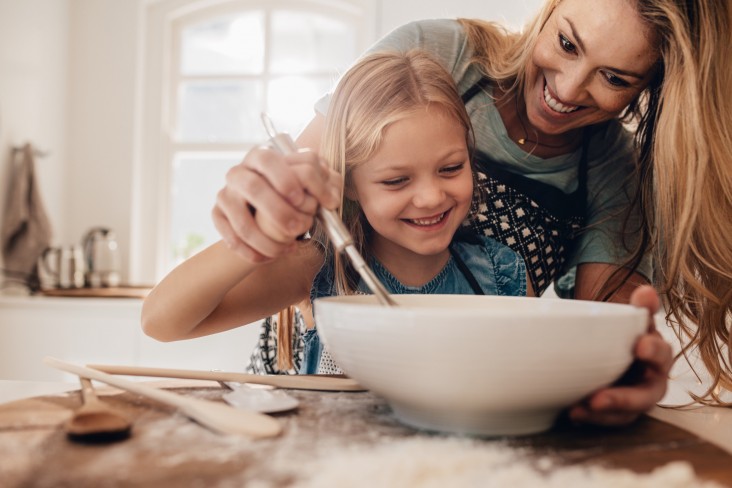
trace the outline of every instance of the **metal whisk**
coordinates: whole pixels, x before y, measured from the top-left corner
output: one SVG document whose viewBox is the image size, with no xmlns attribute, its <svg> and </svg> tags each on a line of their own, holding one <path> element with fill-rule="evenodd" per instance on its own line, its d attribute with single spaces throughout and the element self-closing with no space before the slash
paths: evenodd
<svg viewBox="0 0 732 488">
<path fill-rule="evenodd" d="M 321 207 L 318 211 L 318 217 L 322 222 L 336 252 L 345 252 L 354 267 L 370 290 L 377 298 L 381 304 L 389 306 L 397 306 L 396 302 L 392 299 L 386 289 L 370 268 L 358 251 L 354 244 L 353 238 L 339 217 L 334 211 Z M 278 133 L 268 115 L 262 112 L 261 116 L 263 124 L 273 146 L 283 154 L 295 152 L 299 149 L 288 133 Z"/>
</svg>

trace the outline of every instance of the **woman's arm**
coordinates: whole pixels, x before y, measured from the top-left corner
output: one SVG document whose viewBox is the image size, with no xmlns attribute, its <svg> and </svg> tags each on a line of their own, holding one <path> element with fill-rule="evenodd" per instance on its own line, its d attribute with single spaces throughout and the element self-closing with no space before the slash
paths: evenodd
<svg viewBox="0 0 732 488">
<path fill-rule="evenodd" d="M 527 288 L 526 295 L 528 297 L 535 297 L 536 295 L 533 289 L 532 283 L 528 272 L 527 270 L 526 279 Z"/>
<path fill-rule="evenodd" d="M 649 284 L 648 280 L 640 274 L 634 272 L 625 280 L 625 273 L 621 273 L 613 278 L 613 273 L 618 267 L 610 264 L 598 263 L 584 263 L 577 266 L 574 295 L 574 299 L 591 300 L 595 299 L 603 294 L 603 288 L 607 287 L 610 290 L 617 289 L 610 298 L 609 301 L 619 303 L 629 303 L 633 291 L 640 286 Z M 607 285 L 603 286 L 607 280 L 610 280 Z"/>
<path fill-rule="evenodd" d="M 611 301 L 624 302 L 647 309 L 649 316 L 647 333 L 639 338 L 634 347 L 635 362 L 623 378 L 611 387 L 600 389 L 572 407 L 569 412 L 570 418 L 576 421 L 604 425 L 624 425 L 632 422 L 662 399 L 666 391 L 668 378 L 673 360 L 672 347 L 663 339 L 655 328 L 654 315 L 660 308 L 660 301 L 657 293 L 652 287 L 644 284 L 647 280 L 638 274 L 633 274 L 613 297 Z M 578 265 L 575 289 L 575 298 L 584 299 L 592 299 L 606 277 L 616 268 L 612 265 L 596 263 Z"/>
<path fill-rule="evenodd" d="M 198 337 L 227 330 L 256 321 L 303 299 L 308 299 L 313 278 L 322 264 L 322 254 L 310 243 L 299 244 L 296 250 L 264 265 L 247 260 L 228 248 L 223 242 L 219 242 L 183 262 L 164 278 L 151 292 L 143 303 L 142 316 L 142 327 L 146 334 L 161 341 L 171 341 Z"/>
</svg>

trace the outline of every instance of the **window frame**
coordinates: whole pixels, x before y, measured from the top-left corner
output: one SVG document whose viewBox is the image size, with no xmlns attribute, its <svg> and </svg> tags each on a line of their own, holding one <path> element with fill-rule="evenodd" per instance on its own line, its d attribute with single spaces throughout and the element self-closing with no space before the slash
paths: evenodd
<svg viewBox="0 0 732 488">
<path fill-rule="evenodd" d="M 243 10 L 262 9 L 269 16 L 272 10 L 280 9 L 299 10 L 323 14 L 342 19 L 354 27 L 357 41 L 356 50 L 362 53 L 376 38 L 376 0 L 216 0 L 162 0 L 146 5 L 141 13 L 145 18 L 145 39 L 138 49 L 142 66 L 137 110 L 140 132 L 136 138 L 135 160 L 133 164 L 133 186 L 130 267 L 130 283 L 156 283 L 167 271 L 170 242 L 171 199 L 170 194 L 172 174 L 171 163 L 176 152 L 234 151 L 243 154 L 252 146 L 245 143 L 181 143 L 174 140 L 176 109 L 177 65 L 180 58 L 180 34 L 186 26 Z M 269 49 L 265 46 L 265 62 L 269 61 Z"/>
</svg>

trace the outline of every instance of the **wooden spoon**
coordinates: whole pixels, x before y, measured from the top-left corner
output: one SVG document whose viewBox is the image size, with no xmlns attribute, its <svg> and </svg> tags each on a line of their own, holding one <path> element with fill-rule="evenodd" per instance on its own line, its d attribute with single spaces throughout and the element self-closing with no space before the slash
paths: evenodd
<svg viewBox="0 0 732 488">
<path fill-rule="evenodd" d="M 129 437 L 132 425 L 129 419 L 125 415 L 98 399 L 91 382 L 88 378 L 80 377 L 81 386 L 82 406 L 75 411 L 73 415 L 66 424 L 66 432 L 69 439 L 80 442 L 91 443 L 98 443 L 119 441 Z"/>
<path fill-rule="evenodd" d="M 52 367 L 92 379 L 151 398 L 160 402 L 176 407 L 190 418 L 207 427 L 220 433 L 244 435 L 254 438 L 262 438 L 275 436 L 280 434 L 282 427 L 277 420 L 265 414 L 234 408 L 224 403 L 186 397 L 171 392 L 158 389 L 138 383 L 122 379 L 94 369 L 70 363 L 51 357 L 46 356 L 44 362 Z"/>
</svg>

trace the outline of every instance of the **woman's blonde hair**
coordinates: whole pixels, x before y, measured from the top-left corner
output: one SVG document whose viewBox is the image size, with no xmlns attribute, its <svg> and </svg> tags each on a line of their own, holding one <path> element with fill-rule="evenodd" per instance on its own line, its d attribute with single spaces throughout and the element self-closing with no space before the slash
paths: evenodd
<svg viewBox="0 0 732 488">
<path fill-rule="evenodd" d="M 391 124 L 432 107 L 437 107 L 464 127 L 467 147 L 473 147 L 471 122 L 451 74 L 425 51 L 411 50 L 407 52 L 375 52 L 360 59 L 340 79 L 330 102 L 321 144 L 321 156 L 344 178 L 343 191 L 350 185 L 350 172 L 353 168 L 370 160 L 381 146 L 386 130 Z M 344 223 L 354 238 L 354 242 L 360 253 L 366 257 L 370 255 L 368 243 L 370 228 L 358 204 L 342 195 L 342 205 L 339 211 Z M 338 294 L 352 294 L 357 290 L 358 276 L 343 257 L 336 252 L 333 256 L 335 289 Z M 291 329 L 293 311 L 292 307 L 279 314 L 278 341 L 284 348 L 278 348 L 278 363 L 281 367 L 292 367 L 290 343 L 291 337 L 286 329 Z M 322 227 L 316 225 L 312 236 L 316 242 L 327 243 L 327 237 Z M 327 244 L 325 252 L 331 252 Z"/>
<path fill-rule="evenodd" d="M 729 0 L 636 0 L 640 17 L 652 27 L 658 39 L 662 74 L 644 114 L 645 124 L 639 127 L 640 162 L 643 176 L 642 185 L 645 200 L 654 204 L 646 206 L 650 231 L 656 230 L 656 280 L 665 302 L 667 316 L 683 345 L 681 354 L 685 356 L 695 348 L 714 381 L 709 390 L 694 399 L 703 403 L 722 404 L 719 389 L 732 390 L 732 370 L 730 366 L 730 322 L 732 315 L 732 94 L 732 9 Z"/>
<path fill-rule="evenodd" d="M 637 174 L 641 187 L 637 197 L 644 219 L 634 254 L 625 266 L 627 278 L 645 252 L 653 251 L 656 270 L 654 281 L 664 301 L 667 322 L 671 323 L 682 345 L 680 356 L 687 356 L 695 348 L 714 381 L 706 392 L 693 398 L 702 403 L 725 404 L 719 396 L 720 389 L 732 390 L 732 346 L 730 332 L 732 312 L 732 109 L 732 8 L 729 0 L 632 0 L 640 17 L 648 26 L 658 45 L 659 59 L 654 78 L 640 96 L 629 105 L 621 119 L 633 123 L 639 154 Z M 469 41 L 476 51 L 473 61 L 507 91 L 521 90 L 538 34 L 560 0 L 549 0 L 521 34 L 508 33 L 494 23 L 461 19 Z M 609 280 L 617 283 L 616 274 Z M 603 294 L 606 300 L 613 291 Z"/>
<path fill-rule="evenodd" d="M 529 65 L 533 51 L 540 33 L 554 9 L 560 0 L 548 0 L 541 8 L 537 14 L 525 27 L 520 33 L 511 32 L 499 23 L 475 19 L 458 19 L 464 30 L 469 44 L 474 48 L 474 54 L 471 61 L 490 79 L 497 84 L 508 94 L 516 92 L 521 92 L 526 81 L 526 70 Z"/>
</svg>

